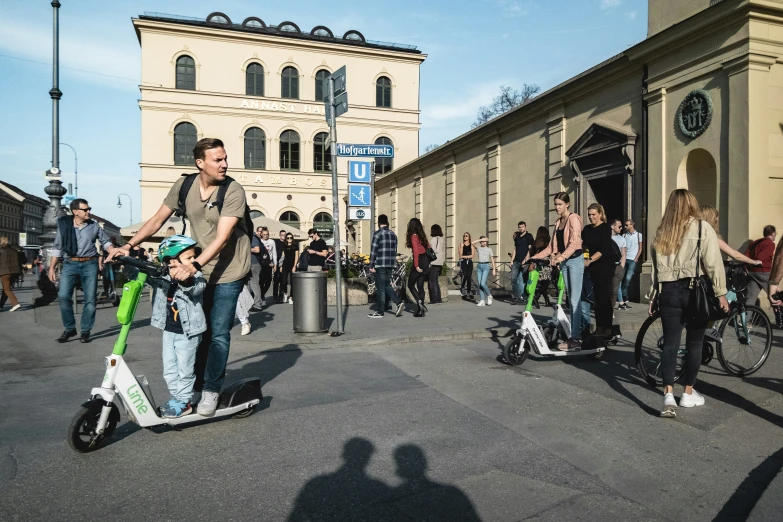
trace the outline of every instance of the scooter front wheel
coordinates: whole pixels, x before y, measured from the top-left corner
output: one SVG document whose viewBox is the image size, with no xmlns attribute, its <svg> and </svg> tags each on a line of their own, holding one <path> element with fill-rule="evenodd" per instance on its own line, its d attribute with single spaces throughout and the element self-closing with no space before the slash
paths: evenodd
<svg viewBox="0 0 783 522">
<path fill-rule="evenodd" d="M 99 449 L 107 438 L 112 436 L 120 419 L 119 411 L 116 406 L 112 403 L 112 409 L 105 429 L 103 434 L 96 434 L 97 426 L 105 402 L 102 400 L 94 399 L 85 403 L 80 407 L 78 412 L 73 417 L 69 426 L 67 436 L 69 444 L 76 452 L 85 453 Z"/>
<path fill-rule="evenodd" d="M 506 344 L 504 348 L 504 359 L 511 365 L 517 366 L 522 364 L 527 359 L 529 351 L 526 339 L 515 335 Z"/>
</svg>

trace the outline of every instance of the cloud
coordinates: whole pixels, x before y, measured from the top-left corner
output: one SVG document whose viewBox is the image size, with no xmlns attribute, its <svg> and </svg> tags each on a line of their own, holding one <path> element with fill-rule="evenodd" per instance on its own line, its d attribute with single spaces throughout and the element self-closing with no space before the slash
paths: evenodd
<svg viewBox="0 0 783 522">
<path fill-rule="evenodd" d="M 637 15 L 637 11 L 635 10 L 627 13 L 627 15 L 626 15 L 629 20 L 633 20 L 635 19 Z"/>
<path fill-rule="evenodd" d="M 622 0 L 601 0 L 601 8 L 602 10 L 606 10 L 614 8 L 619 6 L 622 2 Z"/>
<path fill-rule="evenodd" d="M 488 0 L 501 10 L 505 18 L 515 18 L 524 16 L 528 14 L 527 6 L 527 2 L 523 2 L 519 0 Z"/>
<path fill-rule="evenodd" d="M 123 89 L 135 89 L 140 82 L 140 55 L 138 49 L 111 43 L 111 38 L 97 38 L 97 35 L 89 35 L 82 33 L 71 35 L 60 30 L 60 58 L 61 74 L 72 74 L 87 82 Z M 51 64 L 52 56 L 52 37 L 51 28 L 11 19 L 0 19 L 0 49 L 5 54 L 24 59 Z"/>
<path fill-rule="evenodd" d="M 428 127 L 438 127 L 451 125 L 462 120 L 474 120 L 480 106 L 489 104 L 497 94 L 501 85 L 514 85 L 515 81 L 505 80 L 498 80 L 493 82 L 481 83 L 471 88 L 466 92 L 458 92 L 449 100 L 423 106 L 422 111 L 422 125 Z"/>
</svg>

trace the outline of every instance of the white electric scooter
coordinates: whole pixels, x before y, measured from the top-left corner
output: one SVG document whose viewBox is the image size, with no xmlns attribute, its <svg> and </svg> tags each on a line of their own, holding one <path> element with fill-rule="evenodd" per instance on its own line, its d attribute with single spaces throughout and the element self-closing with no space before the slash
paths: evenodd
<svg viewBox="0 0 783 522">
<path fill-rule="evenodd" d="M 145 428 L 161 425 L 173 426 L 227 416 L 244 417 L 251 415 L 263 398 L 260 379 L 256 378 L 245 379 L 232 383 L 220 395 L 215 416 L 205 417 L 194 412 L 188 415 L 176 418 L 161 417 L 146 379 L 143 375 L 134 376 L 123 358 L 127 348 L 126 342 L 147 277 L 161 277 L 168 268 L 129 257 L 119 257 L 118 262 L 138 268 L 138 276 L 125 284 L 117 315 L 118 320 L 122 326 L 112 354 L 105 358 L 106 369 L 101 386 L 91 389 L 91 399 L 84 403 L 73 418 L 68 429 L 68 442 L 73 449 L 83 453 L 96 450 L 113 434 L 120 419 L 120 413 L 116 403 L 118 397 L 129 420 Z"/>
<path fill-rule="evenodd" d="M 563 310 L 562 303 L 565 288 L 564 275 L 560 273 L 557 285 L 558 291 L 558 297 L 554 312 L 553 317 L 542 326 L 537 324 L 531 313 L 539 276 L 539 266 L 549 266 L 549 259 L 532 259 L 528 261 L 534 266 L 528 276 L 528 283 L 526 288 L 528 296 L 527 305 L 522 317 L 522 325 L 504 347 L 504 358 L 510 364 L 516 366 L 521 365 L 527 358 L 531 350 L 537 355 L 542 356 L 565 357 L 578 355 L 583 356 L 592 356 L 596 359 L 600 359 L 605 351 L 605 342 L 597 337 L 590 337 L 590 348 L 584 349 L 587 343 L 583 343 L 583 348 L 579 350 L 562 351 L 557 348 L 558 344 L 568 339 L 571 329 L 570 320 Z"/>
</svg>

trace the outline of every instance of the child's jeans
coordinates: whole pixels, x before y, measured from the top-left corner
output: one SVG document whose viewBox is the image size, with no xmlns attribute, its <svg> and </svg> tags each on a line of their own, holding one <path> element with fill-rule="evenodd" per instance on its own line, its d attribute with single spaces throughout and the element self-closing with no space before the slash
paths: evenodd
<svg viewBox="0 0 783 522">
<path fill-rule="evenodd" d="M 199 335 L 192 337 L 182 334 L 163 331 L 162 346 L 162 357 L 164 378 L 171 394 L 172 398 L 179 402 L 188 403 L 192 397 L 195 378 L 194 368 L 197 349 L 203 336 Z"/>
</svg>

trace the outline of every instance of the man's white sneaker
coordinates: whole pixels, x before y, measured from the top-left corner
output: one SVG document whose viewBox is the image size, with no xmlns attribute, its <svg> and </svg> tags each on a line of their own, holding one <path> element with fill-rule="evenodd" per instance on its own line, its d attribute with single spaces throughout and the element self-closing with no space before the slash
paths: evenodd
<svg viewBox="0 0 783 522">
<path fill-rule="evenodd" d="M 203 391 L 202 396 L 197 408 L 197 414 L 204 416 L 213 416 L 217 408 L 217 406 L 219 395 L 218 393 L 209 391 Z"/>
<path fill-rule="evenodd" d="M 679 403 L 680 407 L 688 408 L 697 406 L 701 406 L 705 404 L 705 398 L 694 389 L 693 389 L 691 394 L 687 394 L 683 392 Z"/>
<path fill-rule="evenodd" d="M 251 325 L 249 322 L 241 325 L 241 335 L 243 336 L 247 335 L 251 333 Z"/>
<path fill-rule="evenodd" d="M 477 304 L 477 306 L 482 307 L 486 305 L 485 301 L 484 300 L 480 300 Z"/>
<path fill-rule="evenodd" d="M 293 305 L 293 301 L 292 297 L 289 297 L 288 300 L 288 304 Z"/>
<path fill-rule="evenodd" d="M 660 416 L 666 418 L 672 418 L 676 417 L 676 410 L 677 404 L 674 397 L 672 393 L 666 393 L 664 396 L 664 404 Z"/>
<path fill-rule="evenodd" d="M 492 296 L 488 296 L 486 303 L 489 306 L 491 306 L 493 301 Z"/>
<path fill-rule="evenodd" d="M 21 304 L 18 304 L 14 306 L 9 310 L 9 312 L 13 312 L 17 310 L 21 307 Z"/>
</svg>

